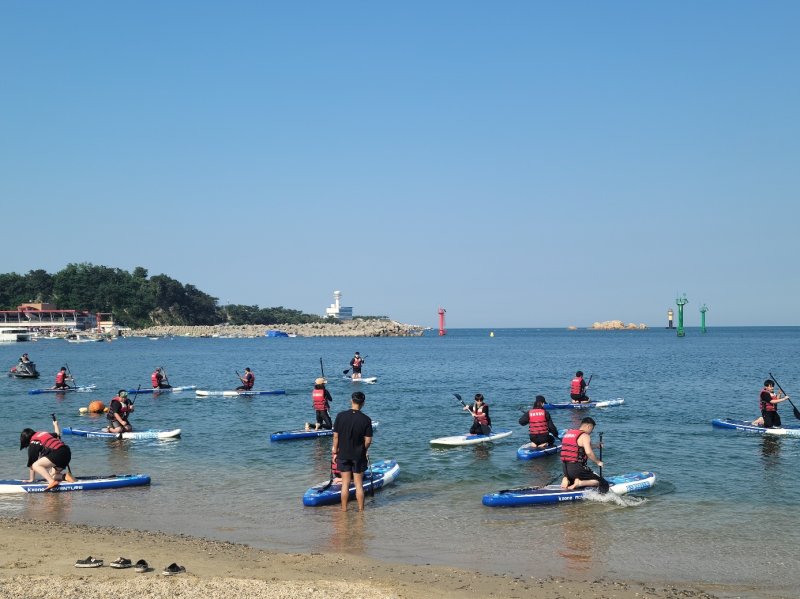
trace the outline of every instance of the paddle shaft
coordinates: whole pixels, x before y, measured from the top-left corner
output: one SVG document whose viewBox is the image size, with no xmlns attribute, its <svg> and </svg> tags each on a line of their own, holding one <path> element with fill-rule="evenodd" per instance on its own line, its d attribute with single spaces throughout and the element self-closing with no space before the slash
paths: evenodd
<svg viewBox="0 0 800 599">
<path fill-rule="evenodd" d="M 794 404 L 781 386 L 775 378 L 770 371 L 769 375 L 792 406 L 794 415 L 800 421 L 800 412 Z"/>
<path fill-rule="evenodd" d="M 65 364 L 69 379 L 71 379 L 73 383 L 74 388 L 77 388 L 77 383 L 72 374 L 69 366 L 66 362 Z"/>
<path fill-rule="evenodd" d="M 322 378 L 325 378 L 324 372 L 323 361 L 321 357 L 320 359 L 320 364 L 321 374 Z"/>
<path fill-rule="evenodd" d="M 603 432 L 599 433 L 599 460 L 602 464 L 603 458 L 602 460 L 603 440 Z M 602 465 L 600 465 L 599 468 L 599 475 L 602 479 Z"/>
</svg>

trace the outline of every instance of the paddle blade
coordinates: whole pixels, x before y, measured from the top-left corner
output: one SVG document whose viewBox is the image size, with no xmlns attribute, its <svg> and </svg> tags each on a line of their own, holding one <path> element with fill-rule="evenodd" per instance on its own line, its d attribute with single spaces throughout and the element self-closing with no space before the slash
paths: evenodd
<svg viewBox="0 0 800 599">
<path fill-rule="evenodd" d="M 800 412 L 793 404 L 793 413 L 796 419 L 800 420 Z"/>
<path fill-rule="evenodd" d="M 343 369 L 343 374 L 346 375 L 349 373 L 350 369 L 349 368 L 344 370 Z"/>
</svg>

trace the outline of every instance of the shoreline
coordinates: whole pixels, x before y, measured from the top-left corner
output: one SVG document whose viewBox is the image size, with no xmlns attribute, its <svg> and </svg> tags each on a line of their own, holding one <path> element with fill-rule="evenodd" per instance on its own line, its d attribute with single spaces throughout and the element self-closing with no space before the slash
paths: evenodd
<svg viewBox="0 0 800 599">
<path fill-rule="evenodd" d="M 50 597 L 56 588 L 61 596 L 102 597 L 134 593 L 137 597 L 194 596 L 217 598 L 232 596 L 282 599 L 290 597 L 389 599 L 512 597 L 535 596 L 539 599 L 565 599 L 569 597 L 633 599 L 652 598 L 682 598 L 715 599 L 719 597 L 766 597 L 758 587 L 659 582 L 653 584 L 609 579 L 573 580 L 505 575 L 446 567 L 385 562 L 348 553 L 286 553 L 257 549 L 246 545 L 197 537 L 68 523 L 29 520 L 0 516 L 0 597 Z M 136 561 L 144 558 L 153 570 L 143 574 L 135 573 L 132 568 L 115 570 L 108 565 L 120 556 Z M 91 556 L 104 559 L 104 567 L 87 569 L 74 567 L 75 560 Z M 161 570 L 173 562 L 186 567 L 186 573 L 175 576 L 161 576 Z M 357 512 L 350 512 L 348 518 L 361 517 Z"/>
<path fill-rule="evenodd" d="M 335 323 L 275 324 L 271 325 L 261 324 L 239 325 L 162 325 L 132 330 L 126 333 L 125 337 L 168 336 L 231 338 L 249 338 L 264 337 L 267 331 L 277 330 L 299 337 L 398 337 L 421 336 L 426 328 L 421 326 L 401 323 L 393 320 L 371 319 L 367 320 L 354 320 Z"/>
</svg>

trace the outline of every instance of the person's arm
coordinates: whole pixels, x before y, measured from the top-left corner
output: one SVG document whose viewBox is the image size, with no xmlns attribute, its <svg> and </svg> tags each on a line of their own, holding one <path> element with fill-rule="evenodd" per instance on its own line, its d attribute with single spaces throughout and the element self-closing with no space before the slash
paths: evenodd
<svg viewBox="0 0 800 599">
<path fill-rule="evenodd" d="M 338 444 L 339 436 L 338 432 L 334 432 L 333 434 L 332 453 L 333 454 L 337 454 L 338 452 Z"/>
<path fill-rule="evenodd" d="M 545 412 L 545 416 L 549 433 L 556 439 L 559 439 L 558 429 L 555 426 L 549 413 L 550 412 Z"/>
<path fill-rule="evenodd" d="M 529 419 L 529 412 L 527 411 L 523 413 L 523 414 L 519 419 L 519 424 L 521 425 L 525 425 L 529 424 L 530 420 Z"/>
<path fill-rule="evenodd" d="M 369 449 L 371 445 L 373 437 L 369 436 L 364 439 L 365 454 L 368 454 Z"/>
<path fill-rule="evenodd" d="M 327 402 L 332 402 L 332 397 L 328 389 L 325 389 L 324 392 L 324 397 Z"/>
<path fill-rule="evenodd" d="M 603 462 L 599 460 L 594 453 L 591 446 L 591 440 L 588 434 L 580 436 L 578 443 L 584 450 L 588 458 L 594 462 L 597 466 L 601 467 L 603 466 Z"/>
</svg>

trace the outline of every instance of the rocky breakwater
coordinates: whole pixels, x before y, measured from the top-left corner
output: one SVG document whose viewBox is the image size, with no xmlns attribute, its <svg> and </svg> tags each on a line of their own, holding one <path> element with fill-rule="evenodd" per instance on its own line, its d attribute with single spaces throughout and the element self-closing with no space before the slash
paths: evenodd
<svg viewBox="0 0 800 599">
<path fill-rule="evenodd" d="M 392 320 L 368 319 L 370 320 L 355 320 L 342 322 L 269 325 L 232 325 L 196 326 L 157 326 L 131 331 L 127 336 L 174 336 L 232 338 L 241 338 L 264 337 L 267 331 L 276 330 L 300 337 L 384 337 L 419 336 L 423 334 L 424 327 L 400 323 Z"/>
<path fill-rule="evenodd" d="M 593 325 L 588 330 L 645 330 L 649 327 L 642 323 L 638 325 L 634 323 L 630 323 L 626 325 L 623 321 L 617 320 L 610 320 L 612 321 L 594 322 Z"/>
</svg>

